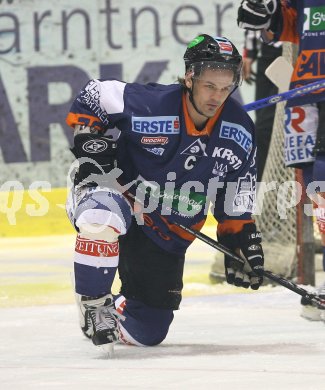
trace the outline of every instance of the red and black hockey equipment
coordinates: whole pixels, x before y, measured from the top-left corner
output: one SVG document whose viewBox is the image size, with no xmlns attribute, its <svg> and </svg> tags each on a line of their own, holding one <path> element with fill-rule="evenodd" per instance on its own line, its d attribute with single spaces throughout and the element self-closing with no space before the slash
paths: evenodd
<svg viewBox="0 0 325 390">
<path fill-rule="evenodd" d="M 251 276 L 256 276 L 250 267 L 246 259 L 241 257 L 216 241 L 212 239 L 204 234 L 198 231 L 192 229 L 181 224 L 174 222 L 174 224 L 178 226 L 195 237 L 206 243 L 221 252 L 229 256 L 234 260 L 234 267 L 243 271 Z M 303 297 L 306 302 L 310 302 L 311 305 L 318 308 L 318 309 L 325 310 L 325 299 L 322 299 L 315 294 L 309 292 L 305 289 L 299 286 L 295 283 L 268 270 L 263 270 L 263 276 L 276 283 L 290 290 Z"/>
</svg>

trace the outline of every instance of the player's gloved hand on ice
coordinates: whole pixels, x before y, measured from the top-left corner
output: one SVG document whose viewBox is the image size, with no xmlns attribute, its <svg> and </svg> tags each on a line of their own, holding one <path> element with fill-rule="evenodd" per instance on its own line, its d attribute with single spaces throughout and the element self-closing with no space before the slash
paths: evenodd
<svg viewBox="0 0 325 390">
<path fill-rule="evenodd" d="M 279 0 L 243 0 L 238 10 L 237 24 L 241 28 L 252 30 L 260 30 L 267 29 L 270 27 L 272 15 L 280 8 Z"/>
<path fill-rule="evenodd" d="M 249 265 L 256 276 L 243 272 L 241 268 L 234 261 L 231 257 L 225 255 L 225 273 L 227 282 L 236 286 L 246 288 L 250 287 L 255 290 L 259 288 L 263 281 L 264 253 L 261 244 L 261 233 L 256 230 L 256 226 L 254 223 L 244 224 L 242 231 L 236 234 L 227 234 L 222 236 L 218 236 L 218 239 L 221 244 L 238 253 L 240 250 L 247 260 Z"/>
</svg>

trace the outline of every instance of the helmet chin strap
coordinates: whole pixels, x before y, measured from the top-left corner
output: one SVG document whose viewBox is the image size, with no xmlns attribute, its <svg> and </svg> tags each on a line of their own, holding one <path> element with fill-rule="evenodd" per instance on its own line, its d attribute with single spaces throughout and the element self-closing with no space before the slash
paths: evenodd
<svg viewBox="0 0 325 390">
<path fill-rule="evenodd" d="M 188 87 L 186 88 L 189 94 L 189 99 L 193 106 L 196 111 L 201 115 L 209 119 L 210 118 L 206 116 L 203 112 L 198 109 L 194 101 L 193 93 L 194 85 L 194 81 L 192 78 L 192 88 L 188 88 Z"/>
</svg>

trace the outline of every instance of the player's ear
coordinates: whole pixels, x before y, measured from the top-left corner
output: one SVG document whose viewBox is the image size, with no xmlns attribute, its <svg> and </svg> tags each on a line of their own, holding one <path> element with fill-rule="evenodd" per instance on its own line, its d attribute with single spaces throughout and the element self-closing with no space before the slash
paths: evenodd
<svg viewBox="0 0 325 390">
<path fill-rule="evenodd" d="M 192 86 L 192 79 L 189 75 L 185 75 L 185 83 L 186 87 L 190 89 Z"/>
</svg>

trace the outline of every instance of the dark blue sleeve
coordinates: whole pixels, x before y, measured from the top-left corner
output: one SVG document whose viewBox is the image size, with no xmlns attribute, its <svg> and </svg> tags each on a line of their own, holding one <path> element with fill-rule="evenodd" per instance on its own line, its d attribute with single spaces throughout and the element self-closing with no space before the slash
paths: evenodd
<svg viewBox="0 0 325 390">
<path fill-rule="evenodd" d="M 212 205 L 211 212 L 219 223 L 230 219 L 245 220 L 251 219 L 254 211 L 256 199 L 256 146 L 254 125 L 250 118 L 245 122 L 249 124 L 251 135 L 252 133 L 252 147 L 239 169 L 230 173 L 226 178 L 226 181 L 223 188 L 218 190 L 216 198 Z"/>
</svg>

